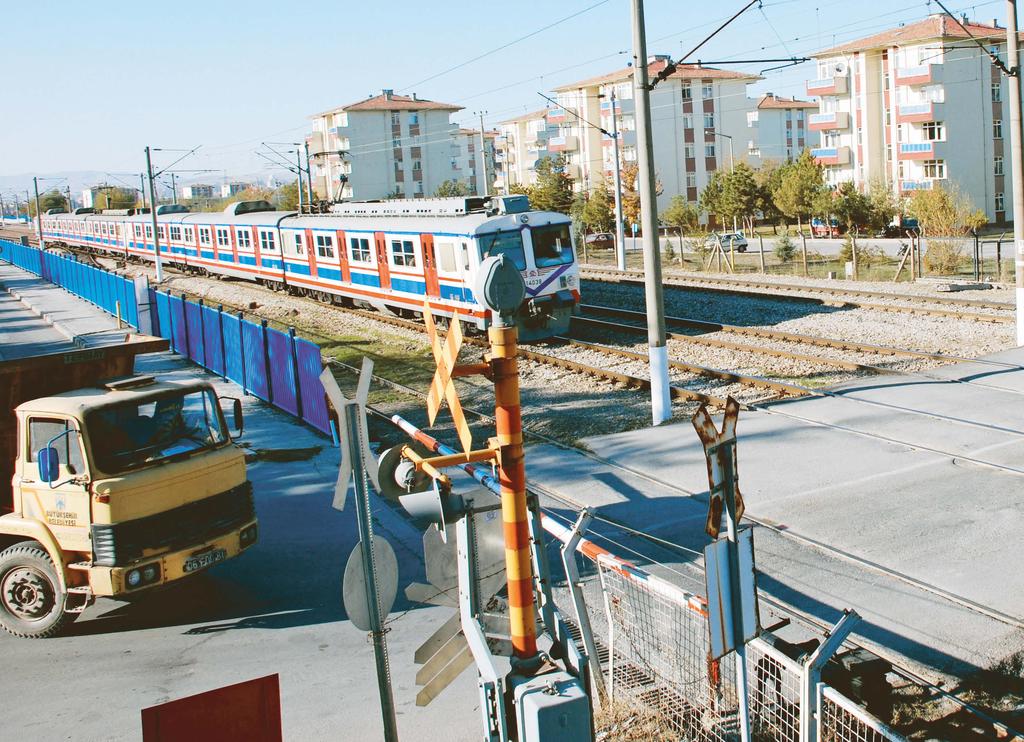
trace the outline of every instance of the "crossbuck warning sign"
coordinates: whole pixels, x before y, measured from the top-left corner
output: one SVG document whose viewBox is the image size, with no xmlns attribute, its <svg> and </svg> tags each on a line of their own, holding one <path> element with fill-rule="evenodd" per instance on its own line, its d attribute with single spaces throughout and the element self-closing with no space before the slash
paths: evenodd
<svg viewBox="0 0 1024 742">
<path fill-rule="evenodd" d="M 463 337 L 458 312 L 452 318 L 448 334 L 443 343 L 438 335 L 437 330 L 428 302 L 424 302 L 424 318 L 433 354 L 437 367 L 428 393 L 427 406 L 429 424 L 433 425 L 443 401 L 447 401 L 464 452 L 469 453 L 472 449 L 472 437 L 452 377 L 455 371 L 459 352 L 463 342 Z"/>
</svg>

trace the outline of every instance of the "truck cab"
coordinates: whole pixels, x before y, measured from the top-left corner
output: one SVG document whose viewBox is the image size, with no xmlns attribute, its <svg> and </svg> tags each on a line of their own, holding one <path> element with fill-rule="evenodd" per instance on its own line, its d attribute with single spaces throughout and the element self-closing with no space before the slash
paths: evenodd
<svg viewBox="0 0 1024 742">
<path fill-rule="evenodd" d="M 29 400 L 14 408 L 16 438 L 10 496 L 0 510 L 0 626 L 19 637 L 53 636 L 98 596 L 125 597 L 189 576 L 241 553 L 257 541 L 257 524 L 251 486 L 247 479 L 243 452 L 233 444 L 220 400 L 209 383 L 164 381 L 148 376 L 132 376 Z M 239 432 L 242 424 L 240 403 L 235 399 L 232 417 Z"/>
</svg>

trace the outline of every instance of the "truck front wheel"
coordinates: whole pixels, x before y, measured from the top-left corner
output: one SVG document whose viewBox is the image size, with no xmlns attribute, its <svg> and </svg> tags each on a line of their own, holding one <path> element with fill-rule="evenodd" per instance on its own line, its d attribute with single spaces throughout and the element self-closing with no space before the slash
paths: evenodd
<svg viewBox="0 0 1024 742">
<path fill-rule="evenodd" d="M 47 638 L 56 635 L 79 615 L 64 613 L 64 596 L 54 563 L 48 553 L 36 541 L 26 541 L 12 546 L 0 553 L 0 625 L 11 634 L 25 638 Z"/>
</svg>

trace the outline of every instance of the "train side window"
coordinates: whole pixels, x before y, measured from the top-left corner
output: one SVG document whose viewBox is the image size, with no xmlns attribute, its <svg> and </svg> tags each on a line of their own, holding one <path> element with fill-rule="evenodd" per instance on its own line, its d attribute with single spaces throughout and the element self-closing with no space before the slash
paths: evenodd
<svg viewBox="0 0 1024 742">
<path fill-rule="evenodd" d="M 294 244 L 295 254 L 299 256 L 305 256 L 305 248 L 304 241 L 302 233 L 296 232 L 294 235 Z"/>
<path fill-rule="evenodd" d="M 469 249 L 467 243 L 463 242 L 461 245 L 462 260 L 465 271 L 469 271 L 471 267 Z"/>
<path fill-rule="evenodd" d="M 224 247 L 230 247 L 230 239 L 228 230 L 225 228 L 216 228 L 217 242 L 219 246 Z"/>
<path fill-rule="evenodd" d="M 391 243 L 391 252 L 392 264 L 396 266 L 416 267 L 416 259 L 414 246 L 412 241 L 404 240 L 393 240 Z"/>
<path fill-rule="evenodd" d="M 211 235 L 210 228 L 206 227 L 199 227 L 199 238 L 201 245 L 206 246 L 211 246 Z"/>
<path fill-rule="evenodd" d="M 335 256 L 333 244 L 333 237 L 330 235 L 316 235 L 317 251 L 317 256 L 321 258 L 333 259 Z"/>
<path fill-rule="evenodd" d="M 179 226 L 170 226 L 170 239 L 173 241 L 181 241 L 182 238 L 181 229 Z"/>
<path fill-rule="evenodd" d="M 364 238 L 350 238 L 350 261 L 369 264 L 373 262 L 373 258 L 371 252 L 368 239 Z"/>
<path fill-rule="evenodd" d="M 270 251 L 276 250 L 274 234 L 269 230 L 260 230 L 259 233 L 261 250 Z"/>
<path fill-rule="evenodd" d="M 153 234 L 151 225 L 145 225 L 145 234 L 147 239 L 152 239 Z"/>
<path fill-rule="evenodd" d="M 448 273 L 455 273 L 457 268 L 454 245 L 451 243 L 440 242 L 435 244 L 435 250 L 438 269 L 443 272 Z"/>
<path fill-rule="evenodd" d="M 251 234 L 248 229 L 236 228 L 236 235 L 239 248 L 246 249 L 251 249 L 252 247 Z"/>
</svg>

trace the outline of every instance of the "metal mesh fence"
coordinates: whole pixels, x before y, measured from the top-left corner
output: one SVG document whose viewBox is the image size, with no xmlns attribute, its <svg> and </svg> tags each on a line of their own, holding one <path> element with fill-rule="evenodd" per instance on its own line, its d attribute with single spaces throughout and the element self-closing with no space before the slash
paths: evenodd
<svg viewBox="0 0 1024 742">
<path fill-rule="evenodd" d="M 738 739 L 738 716 L 735 689 L 734 662 L 709 662 L 709 639 L 705 616 L 686 603 L 673 600 L 652 590 L 645 584 L 604 565 L 599 566 L 605 608 L 604 635 L 597 637 L 607 649 L 607 660 L 602 664 L 607 688 L 613 699 L 629 699 L 657 717 L 661 728 L 677 733 L 681 739 L 706 741 Z M 601 631 L 595 621 L 595 633 Z M 596 613 L 595 606 L 591 606 L 591 614 Z"/>
<path fill-rule="evenodd" d="M 819 688 L 818 701 L 818 742 L 885 742 L 889 740 L 903 740 L 903 737 L 880 722 L 863 709 L 844 697 L 834 689 L 822 684 Z"/>
<path fill-rule="evenodd" d="M 801 719 L 800 696 L 802 668 L 791 659 L 774 650 L 762 641 L 754 640 L 747 645 L 748 704 L 750 711 L 751 736 L 757 740 L 787 742 L 800 739 Z"/>
</svg>

